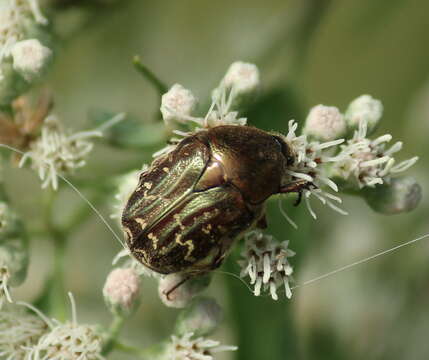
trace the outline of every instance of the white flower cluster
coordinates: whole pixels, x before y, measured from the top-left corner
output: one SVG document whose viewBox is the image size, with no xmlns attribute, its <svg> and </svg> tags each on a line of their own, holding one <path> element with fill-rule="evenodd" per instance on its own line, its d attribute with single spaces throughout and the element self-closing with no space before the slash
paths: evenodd
<svg viewBox="0 0 429 360">
<path fill-rule="evenodd" d="M 55 320 L 50 320 L 39 311 L 30 305 L 22 303 L 19 305 L 9 305 L 0 312 L 0 358 L 10 360 L 68 360 L 72 359 L 87 360 L 105 359 L 101 356 L 102 344 L 102 338 L 93 326 L 77 324 L 75 304 L 72 296 L 69 294 L 71 300 L 72 310 L 72 321 L 63 324 Z M 30 314 L 24 311 L 24 305 L 35 312 L 38 316 Z"/>
<path fill-rule="evenodd" d="M 167 351 L 166 359 L 171 360 L 214 360 L 213 354 L 220 352 L 237 350 L 237 346 L 222 346 L 219 341 L 204 338 L 204 337 L 193 338 L 194 334 L 191 332 L 179 337 L 173 335 L 172 339 Z"/>
<path fill-rule="evenodd" d="M 332 173 L 339 177 L 343 180 L 360 189 L 364 187 L 372 187 L 378 184 L 382 184 L 387 181 L 388 182 L 390 177 L 406 170 L 416 163 L 419 157 L 414 157 L 396 164 L 393 155 L 402 149 L 402 142 L 397 142 L 388 148 L 387 143 L 392 140 L 392 136 L 388 134 L 378 137 L 373 140 L 367 138 L 367 121 L 360 121 L 359 128 L 354 135 L 345 145 L 341 145 L 341 151 L 338 156 L 338 160 L 333 166 Z"/>
<path fill-rule="evenodd" d="M 102 337 L 96 331 L 95 326 L 83 325 L 79 325 L 73 322 L 62 324 L 57 322 L 50 331 L 42 336 L 37 343 L 29 352 L 29 359 L 34 360 L 67 360 L 74 359 L 89 360 L 104 359 L 101 355 L 102 345 Z"/>
<path fill-rule="evenodd" d="M 250 282 L 254 287 L 254 296 L 260 296 L 261 290 L 268 291 L 274 300 L 278 300 L 277 289 L 282 286 L 284 286 L 286 297 L 290 299 L 292 295 L 290 284 L 293 279 L 292 277 L 293 269 L 288 260 L 288 258 L 295 256 L 295 252 L 288 248 L 289 242 L 285 241 L 281 243 L 277 242 L 272 236 L 263 233 L 259 231 L 253 231 L 246 234 L 245 239 L 245 249 L 241 256 L 245 259 L 238 261 L 242 270 L 240 276 L 243 277 L 250 276 Z"/>
<path fill-rule="evenodd" d="M 74 134 L 68 134 L 63 128 L 56 115 L 51 115 L 46 118 L 42 127 L 40 137 L 30 145 L 30 151 L 26 152 L 21 159 L 20 166 L 23 166 L 26 161 L 30 158 L 32 167 L 37 171 L 42 182 L 42 189 L 51 185 L 55 191 L 58 187 L 58 174 L 63 175 L 72 171 L 85 165 L 85 156 L 92 150 L 93 144 L 87 140 L 94 137 L 102 137 L 101 131 L 90 131 L 78 132 Z"/>
<path fill-rule="evenodd" d="M 7 360 L 28 360 L 28 350 L 37 344 L 41 336 L 45 334 L 49 329 L 48 325 L 39 317 L 35 315 L 27 313 L 24 308 L 24 307 L 16 305 L 9 305 L 0 311 L 0 358 Z"/>
<path fill-rule="evenodd" d="M 321 105 L 317 105 L 311 109 L 306 119 L 305 126 L 303 132 L 316 140 L 324 141 L 328 141 L 341 138 L 346 134 L 347 126 L 343 116 L 337 107 Z"/>
<path fill-rule="evenodd" d="M 93 148 L 93 144 L 87 140 L 102 136 L 102 131 L 120 121 L 124 118 L 124 114 L 118 114 L 110 120 L 97 129 L 93 130 L 74 133 L 64 130 L 62 125 L 55 115 L 49 115 L 44 121 L 41 131 L 41 135 L 34 141 L 30 145 L 30 150 L 24 154 L 20 162 L 20 166 L 23 166 L 27 160 L 31 160 L 31 165 L 33 169 L 37 171 L 39 176 L 42 181 L 42 188 L 47 188 L 50 184 L 55 191 L 58 187 L 58 177 L 61 177 L 68 173 L 72 173 L 74 170 L 82 167 L 86 164 L 85 158 Z"/>
<path fill-rule="evenodd" d="M 0 67 L 4 60 L 4 59 L 12 55 L 12 50 L 20 41 L 24 40 L 25 34 L 25 27 L 29 19 L 34 21 L 39 24 L 46 24 L 47 20 L 42 14 L 39 8 L 38 0 L 2 0 L 0 3 Z M 0 82 L 3 76 L 0 69 Z"/>
<path fill-rule="evenodd" d="M 72 320 L 63 324 L 55 320 L 51 321 L 41 314 L 38 310 L 34 309 L 42 318 L 50 328 L 40 337 L 35 345 L 28 349 L 27 359 L 32 360 L 68 360 L 72 359 L 89 360 L 104 359 L 101 354 L 102 346 L 102 338 L 94 326 L 83 324 L 77 324 L 76 308 L 73 296 L 69 293 L 72 310 Z"/>
<path fill-rule="evenodd" d="M 298 124 L 292 119 L 289 123 L 289 130 L 284 139 L 289 146 L 293 154 L 293 162 L 288 168 L 287 172 L 290 178 L 286 182 L 292 183 L 301 180 L 309 182 L 315 185 L 303 190 L 304 199 L 311 215 L 315 218 L 317 217 L 310 204 L 309 197 L 312 195 L 324 204 L 343 215 L 347 214 L 344 210 L 340 209 L 335 203 L 342 203 L 341 198 L 325 191 L 320 188 L 326 185 L 334 191 L 338 193 L 338 188 L 334 181 L 328 176 L 325 165 L 329 163 L 335 163 L 341 160 L 344 155 L 333 156 L 332 153 L 336 146 L 344 142 L 344 138 L 321 143 L 317 141 L 309 141 L 306 134 L 301 135 L 297 135 Z"/>
<path fill-rule="evenodd" d="M 205 117 L 192 116 L 198 101 L 191 91 L 178 84 L 173 85 L 167 93 L 162 96 L 161 105 L 160 109 L 165 122 L 169 125 L 174 121 L 183 124 L 196 124 L 195 132 L 196 131 L 221 125 L 246 125 L 248 119 L 238 117 L 238 112 L 233 110 L 233 104 L 240 97 L 256 91 L 259 86 L 259 73 L 257 67 L 253 64 L 241 62 L 235 62 L 230 67 L 217 88 L 212 91 L 212 103 Z M 177 130 L 173 132 L 180 137 L 171 139 L 171 144 L 160 151 L 154 154 L 154 158 L 173 150 L 182 137 L 188 136 L 190 133 Z"/>
</svg>

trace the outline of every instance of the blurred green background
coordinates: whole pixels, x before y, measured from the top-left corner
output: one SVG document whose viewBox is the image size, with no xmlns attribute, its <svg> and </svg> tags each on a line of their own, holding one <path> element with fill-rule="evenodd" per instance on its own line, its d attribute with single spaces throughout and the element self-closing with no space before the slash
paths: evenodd
<svg viewBox="0 0 429 360">
<path fill-rule="evenodd" d="M 293 211 L 289 200 L 286 205 L 299 227 L 295 231 L 278 212 L 276 200 L 269 204 L 269 230 L 280 240 L 289 239 L 297 254 L 293 262 L 298 283 L 428 232 L 429 201 L 425 195 L 429 186 L 429 45 L 429 2 L 421 0 L 386 0 L 334 1 L 320 0 L 152 1 L 128 0 L 100 6 L 67 6 L 56 19 L 55 26 L 60 39 L 55 67 L 48 81 L 56 99 L 56 112 L 73 129 L 91 128 L 87 113 L 94 109 L 127 112 L 148 123 L 156 120 L 159 95 L 132 67 L 131 59 L 136 54 L 169 85 L 177 82 L 190 89 L 199 97 L 203 106 L 229 65 L 236 60 L 255 62 L 260 68 L 263 84 L 260 100 L 247 113 L 250 123 L 269 130 L 285 131 L 289 119 L 304 120 L 309 108 L 320 103 L 337 106 L 343 110 L 351 100 L 366 92 L 383 101 L 386 110 L 378 133 L 389 133 L 406 144 L 399 156 L 402 160 L 417 154 L 421 159 L 409 172 L 422 184 L 424 197 L 420 207 L 410 214 L 388 217 L 373 213 L 362 199 L 343 196 L 349 216 L 341 216 L 322 206 L 315 206 L 320 218 L 315 222 L 302 207 Z M 296 291 L 291 301 L 283 299 L 276 302 L 267 297 L 255 298 L 236 278 L 217 273 L 209 291 L 222 305 L 226 314 L 223 327 L 212 337 L 240 347 L 237 353 L 221 355 L 219 359 L 261 360 L 294 359 L 427 359 L 429 355 L 427 336 L 429 332 L 429 239 Z M 81 322 L 109 324 L 110 315 L 104 305 L 101 290 L 118 245 L 95 215 L 91 217 L 70 241 L 66 261 L 66 289 L 74 292 L 78 306 L 78 317 Z M 177 311 L 164 307 L 157 297 L 156 283 L 147 277 L 143 284 L 142 304 L 137 314 L 128 321 L 121 336 L 126 342 L 144 347 L 160 340 L 171 333 Z M 151 150 L 162 147 L 160 143 L 147 150 L 120 150 L 99 143 L 87 165 L 74 179 L 90 179 L 92 186 L 150 160 Z M 27 170 L 12 169 L 6 178 L 13 202 L 29 224 L 34 227 L 41 222 L 40 205 L 45 199 L 37 178 Z M 17 291 L 15 298 L 30 301 L 36 299 L 52 265 L 52 250 L 47 239 L 34 237 L 31 242 L 32 256 L 28 280 Z M 82 201 L 67 190 L 57 204 L 58 217 L 65 217 Z M 106 188 L 100 208 L 105 215 L 110 213 L 114 193 Z M 237 250 L 222 269 L 237 273 Z M 114 352 L 111 359 L 132 359 Z M 90 197 L 91 190 L 82 185 L 81 190 Z"/>
</svg>

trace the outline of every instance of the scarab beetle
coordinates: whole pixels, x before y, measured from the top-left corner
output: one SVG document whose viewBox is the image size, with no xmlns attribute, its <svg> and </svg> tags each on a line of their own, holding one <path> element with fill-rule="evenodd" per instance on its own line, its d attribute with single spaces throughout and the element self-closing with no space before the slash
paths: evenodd
<svg viewBox="0 0 429 360">
<path fill-rule="evenodd" d="M 293 161 L 294 155 L 285 141 L 281 137 L 250 126 L 224 125 L 200 131 L 183 139 L 173 151 L 154 160 L 149 169 L 141 174 L 138 186 L 129 199 L 122 216 L 122 224 L 127 237 L 127 245 L 134 256 L 144 265 L 158 273 L 165 274 L 181 272 L 200 274 L 211 270 L 219 266 L 236 238 L 241 234 L 254 226 L 266 228 L 265 211 L 265 201 L 274 194 L 289 192 L 299 192 L 309 185 L 304 180 L 286 184 L 288 177 L 286 171 Z"/>
</svg>

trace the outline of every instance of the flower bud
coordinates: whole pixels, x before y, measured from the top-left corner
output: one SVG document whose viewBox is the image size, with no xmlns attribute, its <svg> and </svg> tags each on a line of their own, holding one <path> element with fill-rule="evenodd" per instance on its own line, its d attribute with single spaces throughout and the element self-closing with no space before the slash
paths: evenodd
<svg viewBox="0 0 429 360">
<path fill-rule="evenodd" d="M 158 288 L 159 295 L 162 301 L 166 306 L 176 308 L 182 308 L 188 305 L 194 296 L 195 296 L 202 291 L 209 285 L 211 278 L 209 275 L 191 277 L 188 275 L 178 273 L 174 274 L 170 274 L 160 278 Z"/>
<path fill-rule="evenodd" d="M 259 89 L 260 85 L 259 71 L 256 65 L 239 61 L 238 61 L 231 64 L 219 86 L 212 91 L 212 101 L 216 103 L 223 104 L 226 113 L 235 110 L 239 110 L 245 107 L 253 100 Z"/>
<path fill-rule="evenodd" d="M 192 332 L 196 337 L 209 335 L 211 333 L 216 329 L 223 317 L 222 310 L 221 308 L 214 299 L 205 297 L 200 297 L 193 300 L 185 310 L 181 312 L 177 320 L 176 329 L 175 333 L 178 335 L 183 335 Z"/>
<path fill-rule="evenodd" d="M 103 290 L 103 294 L 107 305 L 114 314 L 125 315 L 129 314 L 138 306 L 140 291 L 140 279 L 136 271 L 132 268 L 118 268 L 111 271 L 106 280 Z"/>
<path fill-rule="evenodd" d="M 343 137 L 346 132 L 346 123 L 343 116 L 337 108 L 332 106 L 318 105 L 311 109 L 306 119 L 305 128 L 304 126 L 303 132 L 311 138 L 320 141 L 331 141 Z"/>
<path fill-rule="evenodd" d="M 392 178 L 389 182 L 382 185 L 379 185 L 374 188 L 365 188 L 363 195 L 371 208 L 377 212 L 388 215 L 397 214 L 411 211 L 416 208 L 420 201 L 422 196 L 422 192 L 421 187 L 413 177 L 399 177 L 397 178 Z"/>
<path fill-rule="evenodd" d="M 233 88 L 237 95 L 253 93 L 258 90 L 260 83 L 259 71 L 256 65 L 239 61 L 238 61 L 231 64 L 224 77 L 222 81 L 223 85 L 228 88 Z"/>
<path fill-rule="evenodd" d="M 26 80 L 30 82 L 43 75 L 45 69 L 50 62 L 52 55 L 52 51 L 48 48 L 42 45 L 38 39 L 29 39 L 27 40 L 19 41 L 11 48 L 11 53 L 13 60 L 13 66 L 15 70 L 23 76 Z"/>
<path fill-rule="evenodd" d="M 359 123 L 364 120 L 367 124 L 367 135 L 370 135 L 376 128 L 382 116 L 383 112 L 383 107 L 382 102 L 378 100 L 369 95 L 362 95 L 351 102 L 348 107 L 345 114 L 345 119 L 349 129 L 353 131 L 359 129 Z"/>
<path fill-rule="evenodd" d="M 185 88 L 179 84 L 174 84 L 169 90 L 168 92 L 163 95 L 162 94 L 160 111 L 164 120 L 167 124 L 174 121 L 184 123 L 194 110 L 197 103 L 197 99 L 194 96 L 191 91 Z"/>
</svg>

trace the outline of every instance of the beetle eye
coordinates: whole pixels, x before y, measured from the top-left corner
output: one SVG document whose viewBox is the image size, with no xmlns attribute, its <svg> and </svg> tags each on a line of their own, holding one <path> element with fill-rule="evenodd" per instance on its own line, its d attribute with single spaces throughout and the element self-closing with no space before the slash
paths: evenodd
<svg viewBox="0 0 429 360">
<path fill-rule="evenodd" d="M 278 143 L 281 148 L 281 151 L 284 156 L 286 159 L 286 164 L 289 166 L 293 164 L 295 159 L 288 145 L 282 138 L 278 136 L 274 136 L 275 139 Z"/>
</svg>

